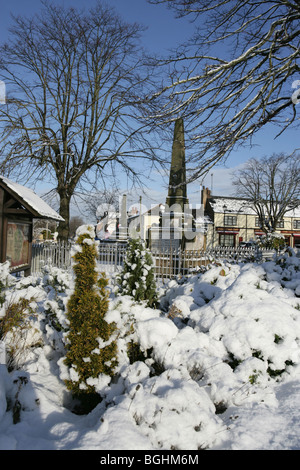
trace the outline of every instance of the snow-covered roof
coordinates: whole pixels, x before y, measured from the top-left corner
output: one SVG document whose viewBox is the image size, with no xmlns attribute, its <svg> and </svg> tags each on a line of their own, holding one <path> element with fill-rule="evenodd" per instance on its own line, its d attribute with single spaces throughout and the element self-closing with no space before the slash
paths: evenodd
<svg viewBox="0 0 300 470">
<path fill-rule="evenodd" d="M 285 217 L 293 217 L 300 218 L 300 206 L 299 206 L 296 208 L 286 212 L 285 215 Z"/>
<path fill-rule="evenodd" d="M 216 196 L 212 196 L 209 199 L 209 205 L 213 208 L 214 212 L 221 213 L 228 212 L 246 214 L 254 215 L 256 214 L 250 201 L 249 200 L 236 198 Z"/>
<path fill-rule="evenodd" d="M 250 200 L 230 197 L 214 196 L 209 197 L 209 203 L 215 213 L 235 213 L 251 215 L 257 215 Z M 300 217 L 300 204 L 298 207 L 292 210 L 286 212 L 284 216 L 287 217 Z"/>
<path fill-rule="evenodd" d="M 195 219 L 195 223 L 198 225 L 203 225 L 212 224 L 213 222 L 211 218 L 209 216 L 205 215 L 206 216 L 200 216 Z"/>
<path fill-rule="evenodd" d="M 36 218 L 42 218 L 55 220 L 60 221 L 65 220 L 31 189 L 23 186 L 18 183 L 12 181 L 5 177 L 0 175 L 0 185 L 1 185 L 20 201 L 22 205 L 32 212 L 33 216 Z"/>
</svg>

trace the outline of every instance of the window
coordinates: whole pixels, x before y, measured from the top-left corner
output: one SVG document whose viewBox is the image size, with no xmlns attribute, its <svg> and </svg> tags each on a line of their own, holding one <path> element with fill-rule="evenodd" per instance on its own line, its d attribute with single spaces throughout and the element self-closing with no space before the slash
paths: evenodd
<svg viewBox="0 0 300 470">
<path fill-rule="evenodd" d="M 293 223 L 293 228 L 296 229 L 300 229 L 300 220 L 294 220 Z"/>
<path fill-rule="evenodd" d="M 220 238 L 219 242 L 220 246 L 224 246 L 233 247 L 235 246 L 235 235 L 233 234 L 220 234 Z"/>
<path fill-rule="evenodd" d="M 277 224 L 277 228 L 284 228 L 284 220 L 282 219 L 280 220 L 279 220 Z"/>
<path fill-rule="evenodd" d="M 255 227 L 257 227 L 261 228 L 262 226 L 262 222 L 260 217 L 256 217 L 255 220 Z M 266 218 L 264 218 L 263 221 L 264 224 L 266 222 Z"/>
<path fill-rule="evenodd" d="M 284 219 L 282 219 L 277 222 L 277 228 L 284 228 Z M 255 219 L 255 227 L 261 227 L 261 224 L 260 219 L 261 218 L 257 217 Z M 267 219 L 264 219 L 264 221 L 265 223 Z"/>
<path fill-rule="evenodd" d="M 237 216 L 233 216 L 225 215 L 224 218 L 224 225 L 227 226 L 236 226 L 237 224 Z"/>
</svg>

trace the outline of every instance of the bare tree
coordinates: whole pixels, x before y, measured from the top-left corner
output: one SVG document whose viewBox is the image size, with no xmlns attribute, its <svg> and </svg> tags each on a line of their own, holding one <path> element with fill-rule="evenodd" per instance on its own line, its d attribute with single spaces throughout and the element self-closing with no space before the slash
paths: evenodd
<svg viewBox="0 0 300 470">
<path fill-rule="evenodd" d="M 254 158 L 248 161 L 243 168 L 234 173 L 233 184 L 239 197 L 243 197 L 250 200 L 259 218 L 260 224 L 262 229 L 267 232 L 276 230 L 278 223 L 288 211 L 300 206 L 300 160 L 299 155 L 288 156 L 283 154 L 273 154 L 272 156 L 259 160 Z"/>
<path fill-rule="evenodd" d="M 90 196 L 84 196 L 83 198 L 85 213 L 93 220 L 97 221 L 106 211 L 111 210 L 117 213 L 119 210 L 120 190 L 116 189 L 109 189 L 105 188 L 89 195 Z"/>
<path fill-rule="evenodd" d="M 215 164 L 225 160 L 231 150 L 241 144 L 251 143 L 253 135 L 269 122 L 279 126 L 278 135 L 289 127 L 299 125 L 300 82 L 299 78 L 300 64 L 299 56 L 300 38 L 300 0 L 274 0 L 259 2 L 252 0 L 239 1 L 231 0 L 213 0 L 209 2 L 202 0 L 147 0 L 154 4 L 165 4 L 176 12 L 177 16 L 190 18 L 194 34 L 190 41 L 180 47 L 167 59 L 158 60 L 155 64 L 170 67 L 170 79 L 152 97 L 152 117 L 164 123 L 174 120 L 179 116 L 184 118 L 186 130 L 195 144 L 195 153 L 191 159 L 190 165 L 194 179 L 206 173 Z"/>
<path fill-rule="evenodd" d="M 141 157 L 153 164 L 156 157 L 137 115 L 139 97 L 147 79 L 138 44 L 139 37 L 142 31 L 140 25 L 124 23 L 111 8 L 105 7 L 99 2 L 96 7 L 84 13 L 73 8 L 65 9 L 45 2 L 41 13 L 30 18 L 15 17 L 9 41 L 0 48 L 0 74 L 6 85 L 7 93 L 6 105 L 0 106 L 0 146 L 1 152 L 0 171 L 20 179 L 24 177 L 32 181 L 52 181 L 59 198 L 59 213 L 65 220 L 58 227 L 59 238 L 66 239 L 69 232 L 70 202 L 76 188 L 96 182 L 107 173 L 115 171 L 115 164 L 134 178 L 139 176 L 137 165 L 130 161 Z"/>
<path fill-rule="evenodd" d="M 74 237 L 76 233 L 77 228 L 85 223 L 82 217 L 78 216 L 73 216 L 72 218 L 71 216 L 69 227 L 70 227 L 69 229 L 70 233 L 70 237 Z"/>
</svg>

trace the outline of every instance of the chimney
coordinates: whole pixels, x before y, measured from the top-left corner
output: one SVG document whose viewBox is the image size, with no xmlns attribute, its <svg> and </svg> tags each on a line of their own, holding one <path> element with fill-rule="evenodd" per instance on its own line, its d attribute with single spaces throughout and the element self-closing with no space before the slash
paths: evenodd
<svg viewBox="0 0 300 470">
<path fill-rule="evenodd" d="M 211 195 L 211 190 L 210 190 L 204 186 L 202 187 L 201 198 L 201 204 L 203 205 L 203 209 L 205 210 L 207 201 L 210 197 Z"/>
</svg>

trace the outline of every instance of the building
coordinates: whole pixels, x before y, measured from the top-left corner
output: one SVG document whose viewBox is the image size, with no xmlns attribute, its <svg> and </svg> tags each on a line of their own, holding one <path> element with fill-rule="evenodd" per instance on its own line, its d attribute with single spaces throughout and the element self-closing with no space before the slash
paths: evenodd
<svg viewBox="0 0 300 470">
<path fill-rule="evenodd" d="M 143 210 L 144 206 L 141 205 L 141 207 L 135 208 L 128 213 L 128 234 L 129 238 L 140 238 L 145 241 L 149 241 L 149 234 L 151 229 L 154 229 L 159 227 L 161 217 L 165 209 L 165 204 L 157 204 L 152 207 L 148 210 Z"/>
<path fill-rule="evenodd" d="M 204 213 L 208 221 L 206 232 L 206 247 L 223 246 L 230 246 L 234 247 L 254 240 L 265 234 L 260 228 L 259 219 L 250 200 L 246 199 L 233 197 L 213 196 L 208 188 L 203 187 L 201 201 L 204 207 Z M 298 208 L 287 212 L 278 225 L 276 233 L 283 235 L 285 239 L 286 245 L 296 248 L 300 248 L 300 204 Z"/>
<path fill-rule="evenodd" d="M 33 227 L 33 220 L 38 219 L 59 222 L 65 220 L 55 211 L 31 189 L 23 186 L 1 175 L 0 176 L 0 262 L 3 263 L 7 261 L 9 262 L 11 272 L 24 272 L 26 276 L 31 273 L 32 251 Z"/>
</svg>

